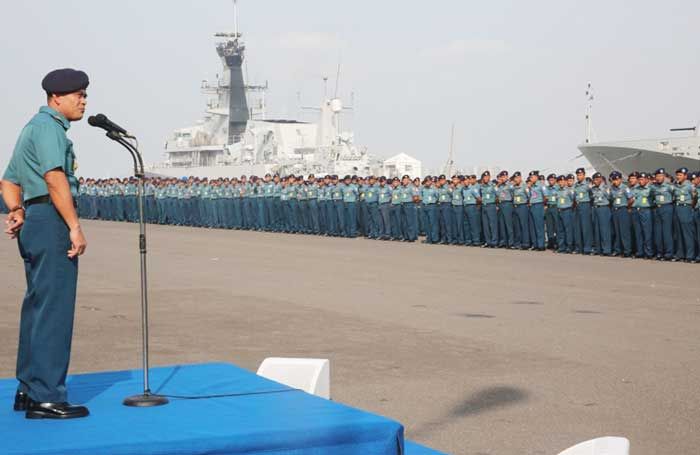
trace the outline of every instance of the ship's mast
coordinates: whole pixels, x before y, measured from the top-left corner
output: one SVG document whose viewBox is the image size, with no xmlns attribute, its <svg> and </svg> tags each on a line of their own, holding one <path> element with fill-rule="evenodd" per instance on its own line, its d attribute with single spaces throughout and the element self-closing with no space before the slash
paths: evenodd
<svg viewBox="0 0 700 455">
<path fill-rule="evenodd" d="M 452 175 L 453 171 L 454 161 L 454 144 L 455 124 L 453 123 L 452 125 L 450 143 L 448 159 L 444 168 L 443 172 L 448 178 Z"/>
<path fill-rule="evenodd" d="M 585 119 L 586 123 L 585 124 L 585 143 L 587 144 L 592 142 L 592 136 L 593 132 L 592 127 L 592 110 L 594 97 L 590 81 L 587 86 L 586 94 L 587 102 L 586 112 Z"/>
</svg>

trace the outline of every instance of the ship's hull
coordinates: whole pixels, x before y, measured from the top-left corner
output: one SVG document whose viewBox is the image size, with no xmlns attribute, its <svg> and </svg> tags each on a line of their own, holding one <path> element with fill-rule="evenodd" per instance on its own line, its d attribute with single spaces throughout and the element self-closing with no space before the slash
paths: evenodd
<svg viewBox="0 0 700 455">
<path fill-rule="evenodd" d="M 607 177 L 613 171 L 619 171 L 625 176 L 636 171 L 653 172 L 657 169 L 664 168 L 670 173 L 682 167 L 687 168 L 691 171 L 700 170 L 700 160 L 688 157 L 676 156 L 670 153 L 653 151 L 647 149 L 623 146 L 587 144 L 579 146 L 579 150 L 597 171 Z"/>
</svg>

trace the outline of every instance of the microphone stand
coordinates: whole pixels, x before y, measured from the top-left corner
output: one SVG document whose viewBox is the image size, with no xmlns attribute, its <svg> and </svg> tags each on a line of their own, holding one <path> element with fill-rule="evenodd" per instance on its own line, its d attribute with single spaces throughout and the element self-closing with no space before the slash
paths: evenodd
<svg viewBox="0 0 700 455">
<path fill-rule="evenodd" d="M 142 394 L 130 396 L 124 399 L 123 404 L 132 407 L 150 407 L 164 405 L 168 403 L 167 397 L 151 394 L 149 383 L 149 364 L 148 307 L 147 284 L 147 267 L 146 228 L 144 216 L 145 197 L 144 186 L 145 175 L 142 157 L 136 145 L 128 142 L 126 138 L 135 139 L 135 137 L 109 130 L 106 135 L 127 149 L 132 157 L 134 165 L 134 173 L 138 180 L 139 241 L 140 261 L 141 304 L 142 316 L 142 345 L 143 377 L 144 389 Z"/>
</svg>

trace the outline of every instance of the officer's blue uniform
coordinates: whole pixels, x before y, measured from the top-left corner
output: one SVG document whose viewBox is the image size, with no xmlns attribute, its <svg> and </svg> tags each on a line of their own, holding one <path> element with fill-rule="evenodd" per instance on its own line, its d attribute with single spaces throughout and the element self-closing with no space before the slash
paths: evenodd
<svg viewBox="0 0 700 455">
<path fill-rule="evenodd" d="M 611 193 L 609 188 L 602 184 L 598 186 L 594 185 L 591 189 L 591 195 L 593 200 L 594 212 L 595 213 L 594 220 L 595 224 L 594 229 L 596 236 L 597 253 L 607 256 L 612 254 L 612 250 L 611 213 L 610 205 L 611 201 Z"/>
<path fill-rule="evenodd" d="M 447 183 L 445 183 L 438 188 L 438 209 L 440 224 L 440 243 L 447 244 L 451 244 L 454 240 L 452 204 L 452 190 Z"/>
<path fill-rule="evenodd" d="M 499 247 L 506 247 L 510 248 L 514 246 L 513 217 L 513 189 L 510 183 L 506 182 L 498 185 L 496 188 L 498 200 L 498 225 Z"/>
<path fill-rule="evenodd" d="M 421 190 L 421 196 L 423 213 L 424 213 L 427 220 L 425 228 L 426 234 L 426 243 L 434 244 L 439 242 L 439 222 L 437 214 L 437 207 L 438 191 L 432 186 L 424 186 Z"/>
<path fill-rule="evenodd" d="M 25 222 L 19 234 L 18 242 L 20 253 L 24 261 L 27 289 L 22 307 L 17 362 L 17 378 L 20 382 L 19 391 L 27 393 L 33 401 L 58 403 L 67 401 L 65 381 L 69 365 L 78 271 L 78 258 L 67 258 L 67 252 L 71 247 L 68 227 L 52 203 L 47 201 L 30 205 L 26 208 Z M 22 187 L 24 203 L 49 194 L 44 177 L 48 171 L 59 169 L 65 171 L 74 200 L 78 195 L 78 185 L 74 173 L 75 158 L 72 143 L 65 135 L 71 124 L 63 115 L 48 107 L 42 107 L 22 131 L 3 179 Z"/>
<path fill-rule="evenodd" d="M 633 189 L 634 200 L 633 209 L 633 224 L 636 241 L 636 257 L 640 257 L 653 258 L 653 219 L 651 211 L 652 200 L 651 199 L 651 186 L 647 184 L 646 186 L 638 185 Z"/>
<path fill-rule="evenodd" d="M 344 218 L 344 229 L 345 227 L 344 236 L 350 238 L 355 238 L 357 235 L 357 210 L 356 206 L 359 195 L 359 191 L 357 185 L 351 183 L 343 185 L 343 202 L 345 207 Z"/>
<path fill-rule="evenodd" d="M 374 239 L 379 238 L 380 234 L 379 229 L 380 224 L 379 201 L 379 188 L 377 184 L 371 185 L 368 184 L 365 188 L 364 199 L 367 209 L 367 234 L 370 239 Z"/>
<path fill-rule="evenodd" d="M 480 211 L 478 205 L 478 201 L 481 197 L 478 184 L 472 185 L 465 185 L 462 190 L 462 195 L 465 213 L 464 222 L 464 243 L 468 246 L 476 246 L 481 245 L 481 220 Z"/>
<path fill-rule="evenodd" d="M 531 248 L 529 231 L 530 217 L 528 203 L 529 205 L 529 190 L 525 182 L 521 182 L 521 185 L 513 185 L 513 193 L 514 219 L 518 226 L 518 236 L 514 238 L 514 247 L 524 249 Z"/>
<path fill-rule="evenodd" d="M 612 202 L 612 217 L 615 236 L 615 240 L 613 250 L 614 254 L 629 257 L 632 253 L 631 220 L 628 208 L 628 203 L 629 199 L 633 198 L 633 194 L 625 184 L 622 183 L 618 186 L 612 185 L 610 189 Z"/>
<path fill-rule="evenodd" d="M 544 186 L 539 182 L 537 182 L 529 188 L 528 194 L 530 203 L 530 223 L 531 243 L 534 248 L 540 250 L 545 250 L 545 209 L 544 211 L 545 191 Z"/>
<path fill-rule="evenodd" d="M 574 249 L 574 223 L 572 209 L 574 201 L 574 189 L 564 184 L 560 183 L 557 187 L 556 193 L 558 216 L 557 233 L 558 253 L 572 253 Z"/>
<path fill-rule="evenodd" d="M 411 183 L 401 187 L 401 216 L 404 228 L 403 231 L 403 236 L 406 241 L 413 242 L 417 240 L 418 232 L 418 224 L 416 204 L 413 199 L 419 196 L 419 189 Z"/>
<path fill-rule="evenodd" d="M 574 225 L 575 245 L 577 253 L 588 254 L 592 253 L 592 224 L 591 201 L 591 194 L 590 192 L 591 186 L 587 181 L 577 182 L 574 185 L 575 198 L 576 206 L 574 214 L 575 218 Z"/>
<path fill-rule="evenodd" d="M 484 240 L 486 245 L 493 248 L 497 246 L 499 241 L 498 234 L 498 225 L 496 199 L 496 185 L 492 182 L 480 184 L 480 189 L 482 200 L 482 225 Z"/>
<path fill-rule="evenodd" d="M 656 183 L 649 185 L 651 191 L 650 195 L 655 206 L 653 212 L 654 230 L 654 242 L 657 255 L 657 258 L 669 260 L 673 257 L 674 253 L 673 234 L 673 227 L 674 207 L 673 203 L 674 193 L 674 187 L 670 184 L 666 182 L 660 184 Z"/>
<path fill-rule="evenodd" d="M 452 244 L 456 244 L 463 245 L 465 242 L 465 234 L 464 229 L 465 217 L 463 195 L 463 185 L 456 185 L 452 191 L 452 204 L 453 240 Z"/>
<path fill-rule="evenodd" d="M 681 184 L 676 184 L 674 191 L 675 215 L 679 228 L 678 243 L 675 254 L 676 259 L 695 260 L 695 255 L 694 249 L 695 228 L 693 220 L 693 212 L 692 203 L 694 192 L 693 184 L 686 180 Z"/>
<path fill-rule="evenodd" d="M 392 190 L 390 186 L 385 184 L 380 183 L 377 190 L 378 191 L 379 217 L 378 236 L 383 240 L 387 240 L 391 238 L 391 214 Z"/>
</svg>

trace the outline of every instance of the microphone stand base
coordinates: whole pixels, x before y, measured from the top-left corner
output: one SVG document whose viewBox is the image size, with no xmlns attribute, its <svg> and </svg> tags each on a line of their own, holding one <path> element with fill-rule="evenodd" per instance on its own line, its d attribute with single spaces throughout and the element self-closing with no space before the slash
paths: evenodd
<svg viewBox="0 0 700 455">
<path fill-rule="evenodd" d="M 130 407 L 152 407 L 164 405 L 169 403 L 168 399 L 162 396 L 149 394 L 142 394 L 128 397 L 124 399 L 123 404 Z"/>
</svg>

